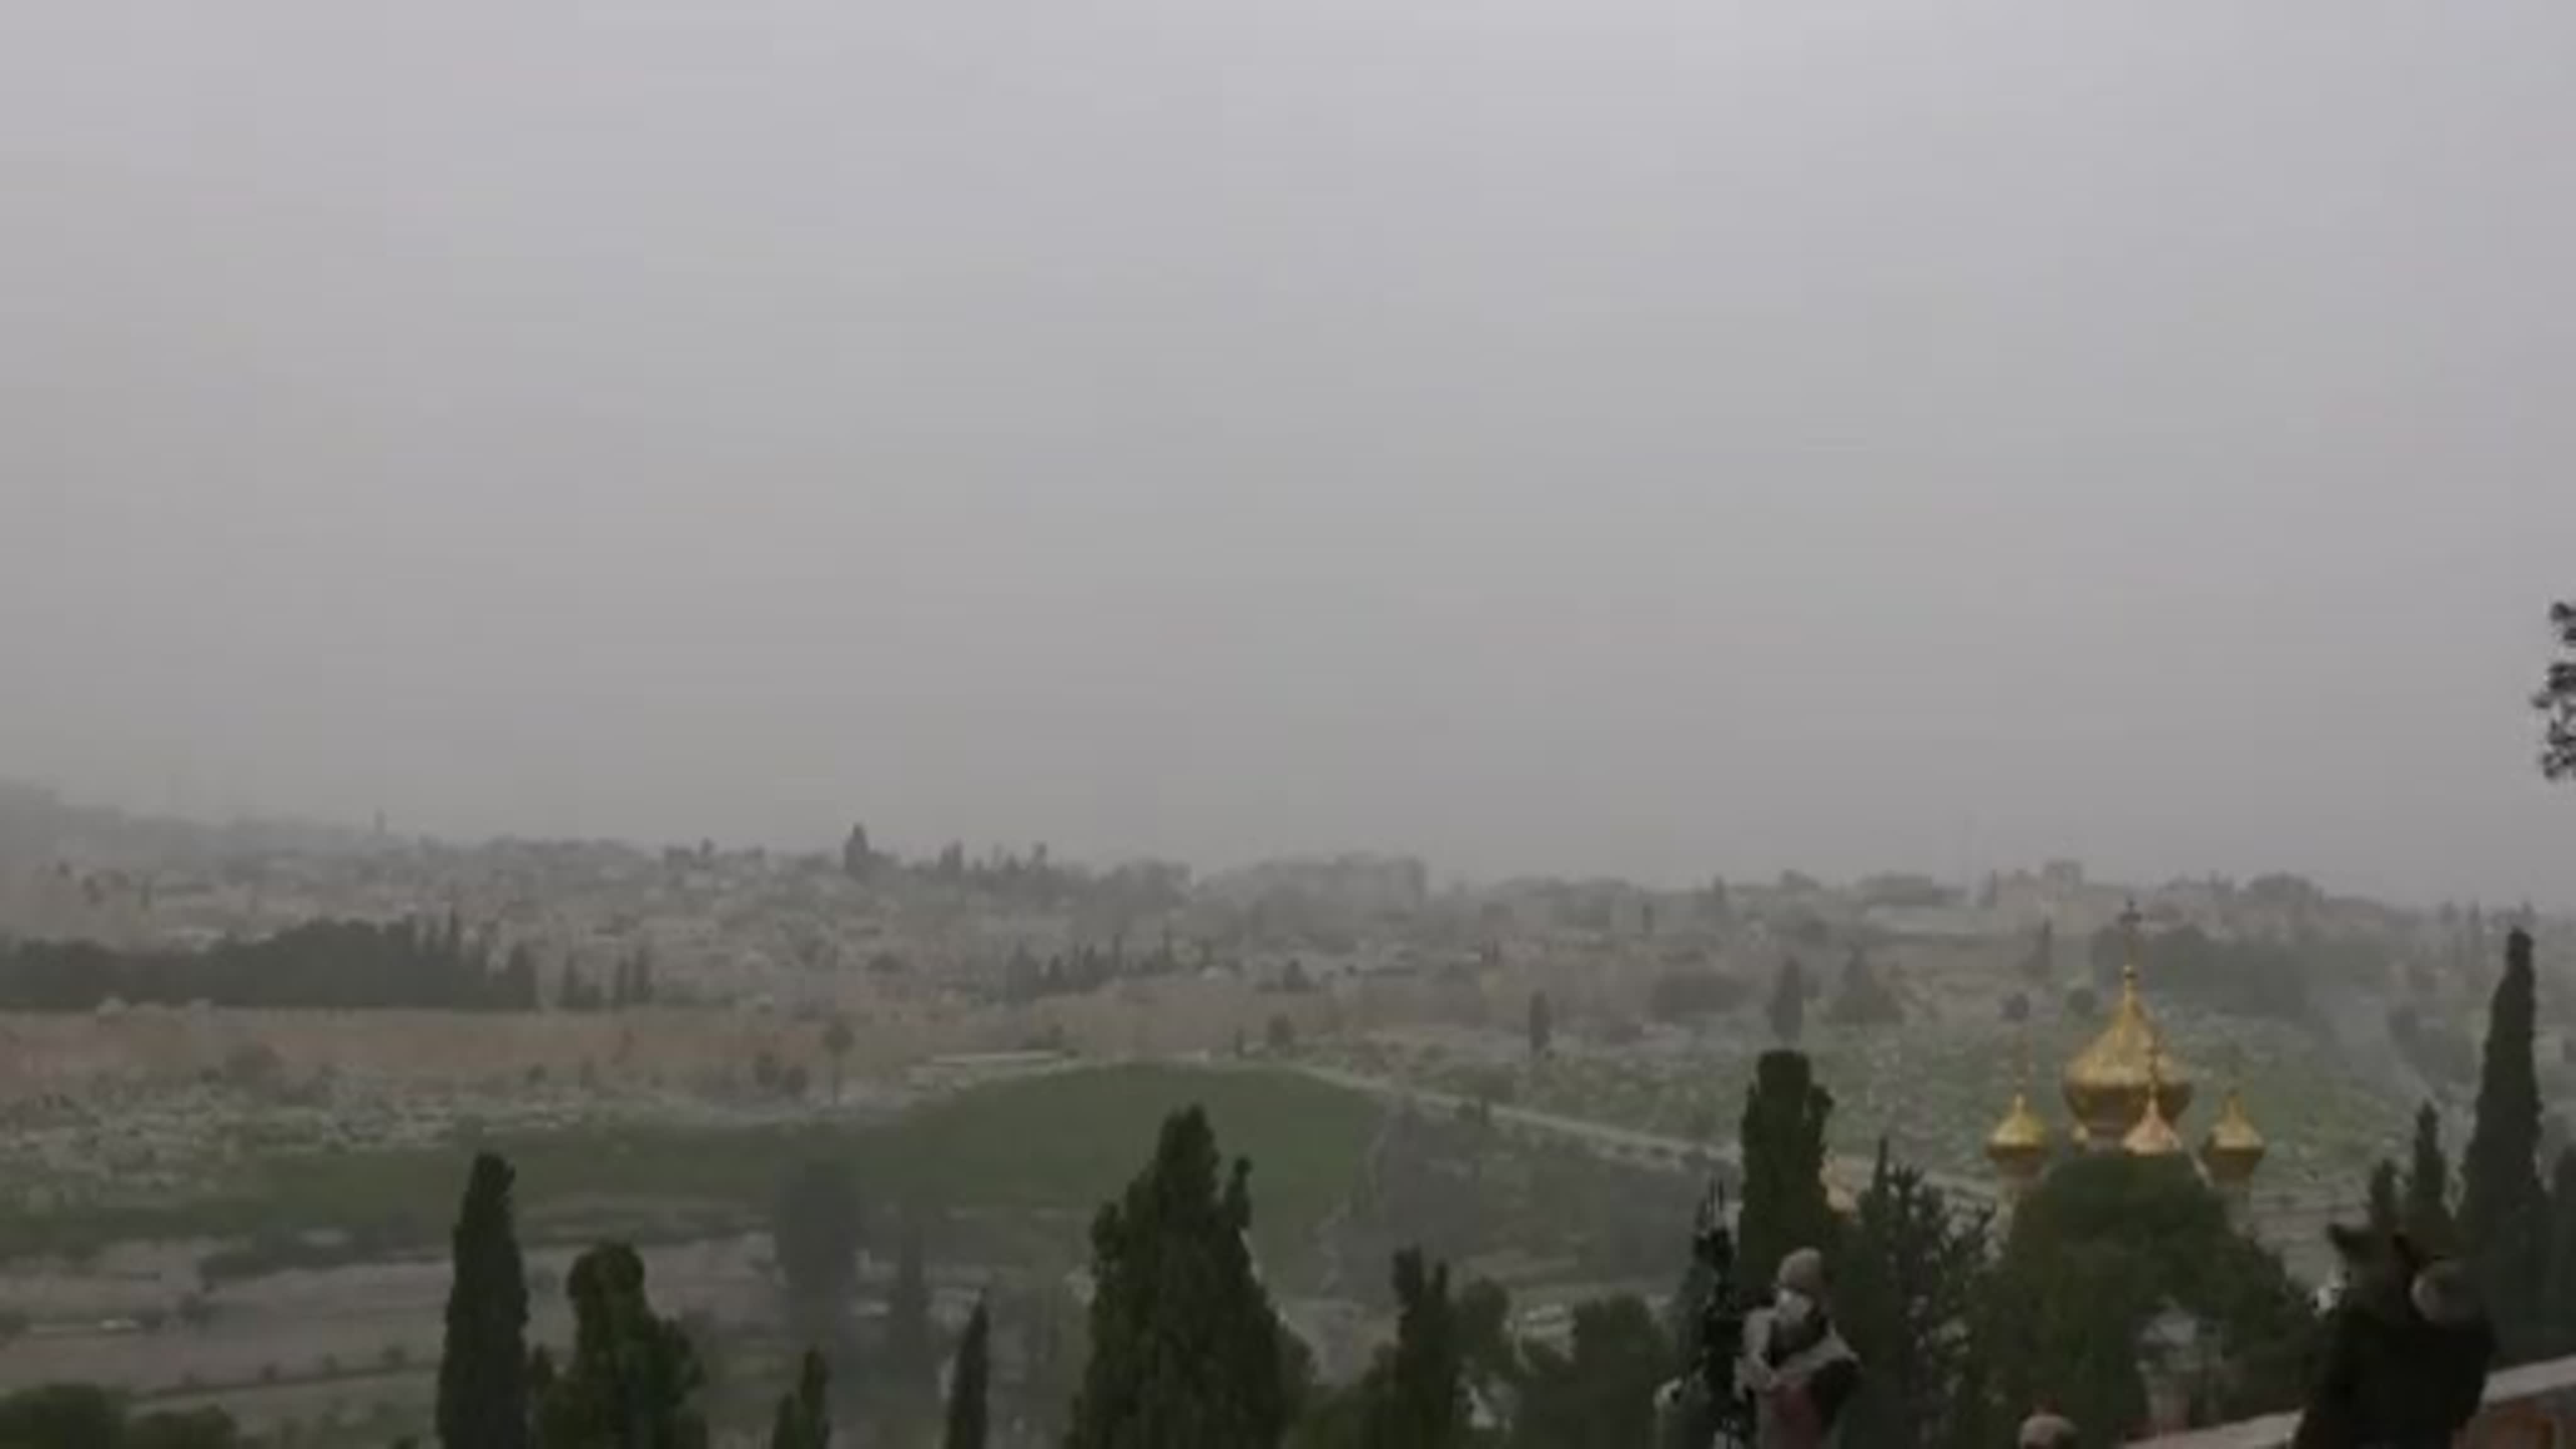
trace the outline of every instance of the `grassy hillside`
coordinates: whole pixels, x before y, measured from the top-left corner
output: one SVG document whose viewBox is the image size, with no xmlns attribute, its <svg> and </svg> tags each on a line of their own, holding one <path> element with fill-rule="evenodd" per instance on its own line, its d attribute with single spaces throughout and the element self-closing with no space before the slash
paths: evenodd
<svg viewBox="0 0 2576 1449">
<path fill-rule="evenodd" d="M 1080 1254 L 1089 1217 L 1145 1163 L 1163 1116 L 1194 1101 L 1208 1108 L 1223 1151 L 1255 1160 L 1256 1241 L 1273 1264 L 1302 1264 L 1314 1226 L 1348 1191 L 1376 1115 L 1367 1099 L 1293 1074 L 1136 1064 L 1074 1071 L 980 1087 L 879 1125 L 748 1129 L 585 1129 L 491 1140 L 519 1167 L 521 1214 L 530 1238 L 581 1237 L 602 1231 L 665 1236 L 763 1223 L 777 1185 L 795 1164 L 820 1156 L 851 1161 L 866 1201 L 881 1207 L 909 1206 L 1042 1232 L 1066 1254 Z M 446 1150 L 301 1152 L 245 1162 L 225 1181 L 186 1201 L 0 1214 L 0 1256 L 92 1249 L 124 1237 L 284 1237 L 330 1229 L 359 1236 L 359 1252 L 443 1246 L 473 1144 L 461 1142 Z"/>
</svg>

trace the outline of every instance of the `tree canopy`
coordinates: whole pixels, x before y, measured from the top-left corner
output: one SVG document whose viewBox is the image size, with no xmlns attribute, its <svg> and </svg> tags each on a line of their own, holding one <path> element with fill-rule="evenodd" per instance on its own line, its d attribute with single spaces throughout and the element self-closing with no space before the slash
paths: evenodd
<svg viewBox="0 0 2576 1449">
<path fill-rule="evenodd" d="M 1117 1200 L 1103 1206 L 1092 1227 L 1094 1292 L 1090 1312 L 1091 1356 L 1074 1405 L 1066 1449 L 1192 1449 L 1215 1444 L 1261 1449 L 1279 1444 L 1293 1415 L 1289 1341 L 1253 1268 L 1249 1244 L 1251 1164 L 1238 1158 L 1222 1180 L 1215 1136 L 1203 1109 L 1192 1107 L 1165 1120 L 1152 1160 Z"/>
<path fill-rule="evenodd" d="M 502 1157 L 485 1152 L 474 1159 L 452 1236 L 452 1270 L 435 1414 L 435 1430 L 444 1449 L 526 1449 L 530 1419 L 525 1332 L 530 1310 L 523 1261 L 515 1234 L 512 1194 L 516 1173 Z"/>
</svg>

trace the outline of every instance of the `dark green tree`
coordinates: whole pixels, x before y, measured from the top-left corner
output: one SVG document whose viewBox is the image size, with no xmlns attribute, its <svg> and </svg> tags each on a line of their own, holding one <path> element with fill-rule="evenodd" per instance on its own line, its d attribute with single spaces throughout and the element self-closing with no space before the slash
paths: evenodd
<svg viewBox="0 0 2576 1449">
<path fill-rule="evenodd" d="M 1899 1023 L 1903 1018 L 1903 1008 L 1895 993 L 1879 976 L 1866 951 L 1855 944 L 1847 957 L 1839 988 L 1827 1007 L 1827 1019 L 1839 1025 L 1874 1025 Z"/>
<path fill-rule="evenodd" d="M 451 1238 L 452 1268 L 435 1413 L 435 1431 L 444 1449 L 527 1449 L 530 1421 L 525 1333 L 530 1309 L 523 1260 L 515 1235 L 513 1203 L 514 1169 L 499 1155 L 484 1152 L 474 1159 Z"/>
<path fill-rule="evenodd" d="M 1971 1319 L 1969 1361 L 1984 1380 L 1956 1444 L 2009 1443 L 2013 1425 L 2036 1404 L 2051 1405 L 2109 1444 L 2140 1425 L 2145 1406 L 2138 1347 L 2146 1323 L 2169 1305 L 2189 1314 L 2226 1345 L 2229 1373 L 2214 1385 L 2201 1417 L 2225 1421 L 2294 1407 L 2304 1393 L 2315 1322 L 2305 1296 L 2274 1255 L 2230 1226 L 2223 1204 L 2181 1156 L 2153 1158 L 2083 1156 L 2055 1167 L 2018 1206 L 2003 1251 L 1986 1278 Z"/>
<path fill-rule="evenodd" d="M 1856 1225 L 1845 1237 L 1834 1302 L 1836 1317 L 1867 1369 L 1860 1394 L 1849 1410 L 1848 1442 L 1901 1449 L 1940 1444 L 1959 1429 L 1960 1407 L 1952 1398 L 1965 1370 L 1968 1351 L 1965 1334 L 1987 1260 L 1987 1219 L 1959 1215 L 1917 1169 L 1893 1163 L 1883 1138 L 1869 1187 L 1859 1200 Z"/>
<path fill-rule="evenodd" d="M 2053 921 L 2043 919 L 2036 931 L 2031 949 L 2022 961 L 2022 974 L 2031 981 L 2043 983 L 2054 980 L 2055 968 Z"/>
<path fill-rule="evenodd" d="M 2576 778 L 2576 603 L 2558 602 L 2550 608 L 2549 624 L 2558 646 L 2566 657 L 2551 662 L 2545 673 L 2542 687 L 2532 705 L 2545 716 L 2541 765 L 2545 775 L 2552 780 Z"/>
<path fill-rule="evenodd" d="M 2474 1129 L 2463 1159 L 2459 1234 L 2496 1327 L 2501 1362 L 2524 1363 L 2544 1351 L 2547 1336 L 2541 1300 L 2549 1233 L 2547 1205 L 2536 1167 L 2542 1115 L 2533 1054 L 2536 996 L 2531 936 L 2518 928 L 2508 935 L 2506 967 L 2492 996 Z"/>
<path fill-rule="evenodd" d="M 1552 1043 L 1553 1016 L 1551 1004 L 1546 994 L 1541 990 L 1530 995 L 1527 1010 L 1527 1036 L 1529 1053 L 1533 1061 L 1544 1059 L 1549 1053 Z"/>
<path fill-rule="evenodd" d="M 1654 1441 L 1656 1391 L 1671 1375 L 1673 1349 L 1644 1303 L 1632 1296 L 1583 1303 L 1575 1309 L 1570 1352 L 1560 1353 L 1543 1345 L 1530 1347 L 1521 1404 L 1508 1441 L 1513 1449 L 1632 1449 Z"/>
<path fill-rule="evenodd" d="M 2402 1222 L 2407 1234 L 2425 1251 L 2437 1254 L 2451 1253 L 2457 1246 L 2457 1233 L 2452 1214 L 2452 1195 L 2449 1164 L 2440 1139 L 2440 1117 L 2434 1105 L 2428 1100 L 2419 1106 L 2405 1185 Z"/>
<path fill-rule="evenodd" d="M 675 1322 L 655 1315 L 648 1300 L 643 1262 L 630 1246 L 610 1242 L 591 1249 L 576 1260 L 566 1280 L 575 1319 L 575 1342 L 570 1358 L 552 1377 L 537 1413 L 538 1439 L 548 1449 L 705 1449 L 708 1431 L 696 1400 L 705 1376 L 686 1336 Z"/>
<path fill-rule="evenodd" d="M 923 1236 L 917 1220 L 907 1218 L 898 1248 L 896 1276 L 888 1300 L 882 1388 L 887 1437 L 898 1441 L 911 1438 L 936 1408 L 938 1368 L 930 1318 L 930 1297 L 924 1258 Z"/>
<path fill-rule="evenodd" d="M 845 1060 L 855 1044 L 855 1034 L 847 1017 L 836 1012 L 825 1025 L 821 1039 L 821 1045 L 831 1061 L 831 1100 L 836 1107 L 841 1101 Z"/>
<path fill-rule="evenodd" d="M 777 1405 L 769 1444 L 771 1449 L 831 1449 L 832 1432 L 829 1405 L 829 1368 L 820 1350 L 809 1348 L 802 1358 L 797 1384 Z"/>
<path fill-rule="evenodd" d="M 1398 1338 L 1392 1349 L 1384 1352 L 1370 1373 L 1364 1449 L 1459 1449 L 1467 1443 L 1468 1405 L 1462 1344 L 1446 1264 L 1427 1265 L 1419 1249 L 1408 1249 L 1395 1256 L 1392 1277 L 1398 1308 Z"/>
<path fill-rule="evenodd" d="M 1296 1407 L 1287 1369 L 1293 1354 L 1252 1262 L 1248 1236 L 1251 1219 L 1250 1163 L 1238 1159 L 1221 1184 L 1217 1142 L 1203 1110 L 1194 1106 L 1165 1120 L 1152 1161 L 1116 1201 L 1104 1205 L 1092 1226 L 1094 1292 L 1090 1312 L 1091 1354 L 1072 1411 L 1066 1449 L 1198 1449 L 1211 1445 L 1264 1449 L 1279 1444 Z"/>
<path fill-rule="evenodd" d="M 1815 1080 L 1809 1059 L 1800 1052 L 1774 1049 L 1760 1056 L 1741 1119 L 1742 1199 L 1737 1226 L 1739 1274 L 1746 1285 L 1768 1285 L 1782 1256 L 1801 1247 L 1815 1247 L 1831 1256 L 1838 1226 L 1823 1180 L 1826 1129 L 1834 1104 L 1831 1094 Z"/>
<path fill-rule="evenodd" d="M 2367 1198 L 2369 1224 L 2374 1231 L 2385 1234 L 2399 1231 L 2405 1224 L 2405 1211 L 2399 1172 L 2394 1162 L 2383 1158 L 2374 1167 L 2368 1179 Z"/>
<path fill-rule="evenodd" d="M 121 1407 L 105 1389 L 85 1384 L 52 1384 L 25 1389 L 0 1398 L 0 1449 L 89 1449 L 113 1449 L 124 1427 Z"/>
<path fill-rule="evenodd" d="M 979 1300 L 969 1320 L 953 1360 L 948 1389 L 943 1449 L 986 1449 L 989 1381 L 989 1315 L 987 1305 Z"/>
<path fill-rule="evenodd" d="M 1802 1038 L 1807 996 L 1807 988 L 1802 964 L 1794 955 L 1783 961 L 1767 1006 L 1767 1017 L 1776 1041 L 1793 1046 Z"/>
<path fill-rule="evenodd" d="M 848 1170 L 837 1162 L 813 1160 L 794 1170 L 782 1185 L 773 1204 L 771 1227 L 774 1253 L 780 1273 L 787 1326 L 795 1339 L 824 1346 L 846 1381 L 850 1378 L 855 1337 L 850 1308 L 858 1277 L 857 1257 L 865 1236 L 862 1210 Z"/>
</svg>

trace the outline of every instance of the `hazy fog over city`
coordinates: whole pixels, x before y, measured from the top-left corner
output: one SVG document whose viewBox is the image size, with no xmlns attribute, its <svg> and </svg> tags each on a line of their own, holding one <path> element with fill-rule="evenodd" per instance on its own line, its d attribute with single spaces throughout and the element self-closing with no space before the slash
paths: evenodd
<svg viewBox="0 0 2576 1449">
<path fill-rule="evenodd" d="M 2537 780 L 2529 694 L 2576 525 L 2576 337 L 2573 13 L 2563 7 L 1709 5 L 1610 0 L 1387 5 L 681 3 L 169 6 L 83 0 L 0 22 L 0 771 L 143 807 L 390 817 L 399 829 L 833 844 L 852 817 L 917 852 L 951 837 L 1221 863 L 1344 846 L 1418 851 L 1446 870 L 1704 875 L 1913 867 L 1953 880 L 2066 852 L 2115 877 L 2286 868 L 2402 898 L 2567 901 L 2576 812 Z"/>
</svg>

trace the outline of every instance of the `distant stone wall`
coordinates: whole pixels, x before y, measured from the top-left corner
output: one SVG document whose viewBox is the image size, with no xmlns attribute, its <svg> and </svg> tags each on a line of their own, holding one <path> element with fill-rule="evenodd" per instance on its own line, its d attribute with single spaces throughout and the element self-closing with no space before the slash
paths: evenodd
<svg viewBox="0 0 2576 1449">
<path fill-rule="evenodd" d="M 282 1076 L 298 1082 L 326 1072 L 347 1081 L 399 1088 L 509 1084 L 540 1068 L 556 1080 L 586 1072 L 604 1082 L 648 1082 L 686 1088 L 744 1076 L 763 1050 L 784 1066 L 802 1066 L 818 1090 L 830 1079 L 833 1063 L 822 1047 L 823 1023 L 776 1013 L 722 1009 L 647 1008 L 604 1013 L 460 1013 L 429 1011 L 301 1011 L 139 1007 L 81 1015 L 0 1014 L 0 1105 L 107 1084 L 145 1088 L 191 1084 L 253 1048 L 273 1053 Z M 1329 1008 L 1320 997 L 1262 996 L 1240 982 L 1188 979 L 1124 983 L 1086 997 L 1053 999 L 1011 1009 L 932 1001 L 890 1002 L 848 1011 L 854 1042 L 842 1064 L 850 1081 L 893 1077 L 937 1055 L 1055 1044 L 1087 1058 L 1229 1052 L 1238 1034 L 1257 1046 L 1272 1014 L 1287 1014 L 1302 1033 L 1319 1029 Z"/>
<path fill-rule="evenodd" d="M 2485 1410 L 2461 1438 L 2460 1449 L 2576 1449 L 2576 1359 L 2562 1359 L 2499 1373 L 2489 1382 Z M 2156 1449 L 2286 1449 L 2297 1427 L 2297 1415 L 2283 1415 L 2148 1441 Z"/>
</svg>

